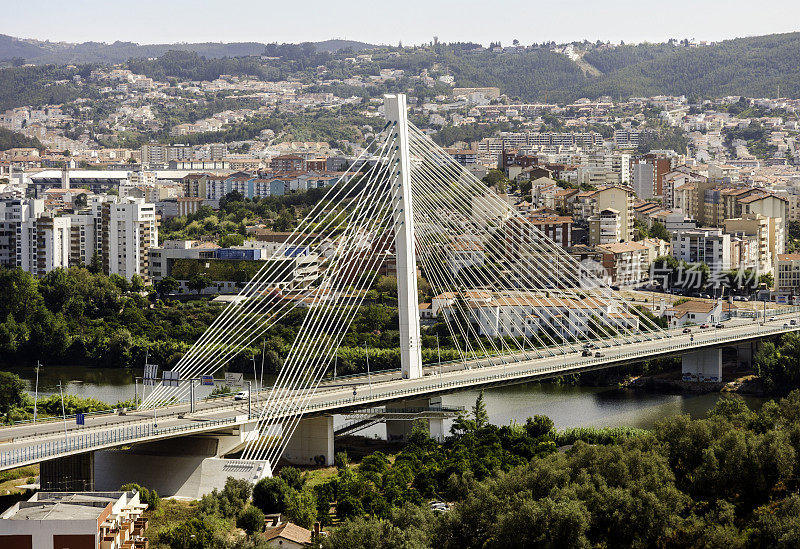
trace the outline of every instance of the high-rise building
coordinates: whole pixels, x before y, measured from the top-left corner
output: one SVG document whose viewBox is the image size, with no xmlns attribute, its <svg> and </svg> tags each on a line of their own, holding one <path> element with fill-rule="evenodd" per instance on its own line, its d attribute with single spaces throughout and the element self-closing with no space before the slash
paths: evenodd
<svg viewBox="0 0 800 549">
<path fill-rule="evenodd" d="M 155 212 L 155 205 L 139 199 L 129 197 L 118 202 L 109 201 L 102 203 L 101 210 L 102 260 L 104 271 L 108 274 L 118 274 L 128 279 L 135 275 L 148 278 L 148 249 L 158 244 L 158 222 Z"/>
</svg>

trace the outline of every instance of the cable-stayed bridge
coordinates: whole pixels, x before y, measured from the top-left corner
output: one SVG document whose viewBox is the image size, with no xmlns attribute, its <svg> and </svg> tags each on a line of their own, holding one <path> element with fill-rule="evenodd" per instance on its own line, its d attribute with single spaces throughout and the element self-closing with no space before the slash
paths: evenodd
<svg viewBox="0 0 800 549">
<path fill-rule="evenodd" d="M 235 304 L 228 306 L 173 370 L 185 381 L 222 371 L 233 357 L 262 337 L 297 308 L 304 309 L 301 327 L 273 387 L 239 403 L 229 399 L 185 404 L 192 395 L 191 383 L 156 387 L 137 410 L 122 416 L 91 417 L 82 430 L 50 422 L 0 430 L 0 470 L 43 461 L 53 464 L 49 477 L 86 477 L 93 486 L 101 480 L 87 469 L 100 470 L 105 477 L 134 479 L 142 466 L 163 476 L 181 468 L 193 493 L 201 493 L 229 474 L 254 480 L 269 473 L 280 458 L 302 463 L 330 462 L 333 452 L 332 414 L 384 406 L 383 416 L 407 416 L 410 409 L 423 409 L 434 436 L 447 412 L 434 399 L 442 393 L 497 384 L 518 383 L 680 353 L 698 372 L 721 369 L 721 349 L 799 328 L 784 314 L 771 319 L 736 318 L 720 328 L 688 334 L 662 328 L 647 309 L 610 288 L 595 265 L 580 263 L 407 121 L 404 95 L 386 96 L 386 124 L 353 166 L 366 166 L 347 183 L 331 187 L 281 249 L 242 290 Z M 400 370 L 336 381 L 328 379 L 338 351 L 377 274 L 390 261 L 397 271 Z M 430 285 L 444 329 L 458 350 L 460 360 L 439 364 L 435 349 L 423 349 L 418 304 L 418 272 Z M 286 290 L 292 268 L 285 255 L 312 254 L 323 257 L 322 276 L 300 294 Z M 129 446 L 132 451 L 101 453 L 105 465 L 94 463 L 94 451 Z M 408 420 L 387 423 L 399 438 L 408 431 Z M 188 454 L 203 457 L 188 464 L 180 461 Z M 162 465 L 146 466 L 144 456 Z"/>
</svg>

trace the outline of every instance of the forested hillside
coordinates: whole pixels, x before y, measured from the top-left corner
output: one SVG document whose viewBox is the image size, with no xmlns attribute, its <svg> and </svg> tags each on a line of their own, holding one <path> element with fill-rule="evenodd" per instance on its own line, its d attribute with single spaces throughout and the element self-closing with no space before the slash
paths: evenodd
<svg viewBox="0 0 800 549">
<path fill-rule="evenodd" d="M 746 95 L 752 97 L 776 97 L 779 91 L 782 97 L 800 98 L 800 32 L 730 40 L 712 46 L 696 48 L 671 47 L 622 47 L 594 56 L 587 55 L 586 60 L 598 68 L 619 68 L 586 85 L 584 94 L 590 97 L 605 94 L 615 96 L 649 96 L 657 94 L 680 94 L 702 96 Z"/>
<path fill-rule="evenodd" d="M 409 79 L 425 70 L 453 75 L 456 86 L 497 86 L 513 100 L 530 101 L 569 102 L 582 97 L 595 98 L 606 95 L 616 99 L 634 96 L 685 95 L 695 98 L 734 95 L 800 98 L 800 32 L 730 40 L 709 46 L 691 47 L 679 42 L 608 47 L 586 43 L 577 45 L 580 51 L 587 50 L 582 60 L 598 70 L 600 75 L 587 75 L 576 63 L 547 44 L 511 51 L 493 51 L 474 44 L 455 43 L 402 48 L 381 46 L 370 50 L 372 60 L 355 64 L 347 61 L 354 49 L 368 46 L 346 41 L 294 44 L 194 44 L 142 46 L 128 43 L 72 45 L 74 52 L 88 51 L 99 52 L 97 57 L 67 56 L 70 60 L 91 58 L 100 63 L 119 62 L 124 55 L 129 69 L 162 81 L 171 77 L 184 80 L 213 80 L 222 74 L 249 75 L 269 82 L 290 79 L 312 84 L 319 82 L 319 67 L 324 67 L 328 81 L 376 75 L 383 69 L 401 69 L 407 77 L 363 88 L 339 85 L 340 89 L 317 87 L 344 97 L 355 94 L 378 97 L 395 87 L 401 89 L 416 86 L 417 97 L 447 93 L 448 87 L 438 81 L 432 89 Z M 0 69 L 0 111 L 14 106 L 69 102 L 79 96 L 91 98 L 92 89 L 82 89 L 71 80 L 74 74 L 88 75 L 94 65 L 79 64 L 77 69 L 55 64 Z M 0 35 L 0 60 L 7 59 L 5 65 L 19 65 L 39 49 L 46 51 L 32 60 L 46 59 L 64 45 L 23 41 Z M 337 47 L 354 48 L 331 53 Z"/>
<path fill-rule="evenodd" d="M 256 56 L 263 53 L 267 44 L 259 42 L 217 43 L 213 42 L 181 44 L 142 44 L 118 41 L 110 44 L 98 42 L 71 43 L 43 41 L 30 39 L 22 39 L 0 34 L 0 61 L 18 59 L 28 63 L 45 64 L 121 63 L 132 57 L 158 57 L 171 50 L 180 49 L 185 51 L 194 52 L 209 58 Z M 328 40 L 314 44 L 315 51 L 332 52 L 344 49 L 360 50 L 375 47 L 365 43 L 345 40 Z"/>
</svg>

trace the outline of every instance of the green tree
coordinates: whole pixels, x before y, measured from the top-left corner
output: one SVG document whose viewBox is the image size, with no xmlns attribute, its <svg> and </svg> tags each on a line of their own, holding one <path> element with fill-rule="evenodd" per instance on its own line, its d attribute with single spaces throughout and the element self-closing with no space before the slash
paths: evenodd
<svg viewBox="0 0 800 549">
<path fill-rule="evenodd" d="M 671 240 L 671 234 L 662 223 L 658 222 L 654 222 L 649 231 L 649 235 L 654 238 L 658 238 L 665 241 L 670 242 Z"/>
<path fill-rule="evenodd" d="M 266 514 L 283 513 L 286 508 L 286 500 L 291 489 L 283 478 L 279 477 L 263 478 L 253 487 L 252 500 L 254 505 L 260 509 Z"/>
<path fill-rule="evenodd" d="M 300 491 L 305 484 L 305 476 L 295 467 L 286 466 L 281 468 L 279 475 L 287 484 L 290 488 Z"/>
<path fill-rule="evenodd" d="M 179 284 L 177 280 L 172 277 L 168 276 L 159 281 L 154 285 L 157 293 L 163 298 L 170 294 L 174 292 L 179 288 Z"/>
<path fill-rule="evenodd" d="M 253 505 L 249 505 L 237 516 L 237 527 L 244 529 L 247 533 L 251 535 L 259 532 L 263 532 L 265 525 L 265 515 L 259 508 Z"/>
<path fill-rule="evenodd" d="M 299 490 L 290 489 L 286 499 L 285 514 L 288 520 L 296 524 L 305 528 L 311 528 L 316 520 L 317 514 L 317 507 L 316 496 L 313 490 L 307 489 Z"/>
<path fill-rule="evenodd" d="M 212 285 L 212 279 L 206 275 L 202 274 L 193 274 L 187 283 L 188 288 L 198 293 L 198 294 L 207 287 Z"/>
<path fill-rule="evenodd" d="M 473 415 L 475 423 L 475 427 L 478 429 L 485 427 L 488 423 L 488 414 L 484 400 L 484 392 L 482 389 L 476 400 L 473 410 Z"/>
<path fill-rule="evenodd" d="M 193 518 L 183 522 L 169 530 L 159 535 L 159 540 L 166 542 L 171 549 L 206 549 L 214 546 L 215 540 L 215 534 L 213 526 L 205 519 L 197 518 Z"/>
<path fill-rule="evenodd" d="M 18 375 L 8 372 L 0 371 L 0 411 L 5 415 L 7 420 L 11 411 L 15 408 L 23 405 L 26 397 L 25 385 Z"/>
</svg>

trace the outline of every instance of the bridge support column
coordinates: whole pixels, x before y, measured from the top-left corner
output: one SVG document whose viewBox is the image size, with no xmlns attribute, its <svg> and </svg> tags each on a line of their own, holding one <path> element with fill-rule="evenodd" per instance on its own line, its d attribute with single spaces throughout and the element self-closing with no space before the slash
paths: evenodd
<svg viewBox="0 0 800 549">
<path fill-rule="evenodd" d="M 413 430 L 415 421 L 421 421 L 426 423 L 430 437 L 440 441 L 444 439 L 444 422 L 443 418 L 428 418 L 430 419 L 410 420 L 386 420 L 387 441 L 392 442 L 407 442 Z M 441 407 L 441 397 L 433 397 L 429 399 L 421 399 L 401 401 L 386 404 L 386 412 L 398 412 L 406 410 L 421 410 Z"/>
<path fill-rule="evenodd" d="M 220 432 L 140 443 L 128 449 L 100 450 L 95 453 L 94 465 L 95 489 L 103 491 L 116 491 L 124 484 L 133 482 L 157 491 L 161 495 L 195 499 L 211 492 L 214 488 L 222 489 L 228 477 L 246 480 L 253 483 L 272 474 L 270 464 L 263 460 L 245 461 L 224 457 L 240 453 L 249 439 L 256 435 L 254 422 L 225 429 Z"/>
<path fill-rule="evenodd" d="M 95 476 L 94 472 L 95 452 L 86 453 L 68 456 L 48 461 L 42 462 L 40 466 L 40 486 L 42 491 L 95 491 Z"/>
<path fill-rule="evenodd" d="M 410 173 L 411 175 L 406 98 L 405 94 L 385 95 L 385 113 L 387 121 L 393 124 L 396 152 L 392 158 L 392 190 L 398 192 L 394 205 L 395 241 L 397 269 L 399 325 L 401 357 L 401 372 L 403 378 L 418 378 L 423 376 L 421 353 L 416 258 Z"/>
<path fill-rule="evenodd" d="M 298 424 L 282 456 L 289 463 L 300 465 L 334 465 L 334 432 L 332 415 L 302 419 Z"/>
<path fill-rule="evenodd" d="M 715 349 L 705 349 L 684 354 L 682 358 L 682 374 L 684 379 L 696 381 L 710 381 L 717 382 L 722 381 L 722 351 L 720 347 Z"/>
<path fill-rule="evenodd" d="M 736 346 L 737 354 L 737 368 L 752 368 L 753 364 L 753 359 L 760 347 L 761 341 L 750 341 L 748 342 L 741 343 Z"/>
</svg>

